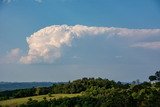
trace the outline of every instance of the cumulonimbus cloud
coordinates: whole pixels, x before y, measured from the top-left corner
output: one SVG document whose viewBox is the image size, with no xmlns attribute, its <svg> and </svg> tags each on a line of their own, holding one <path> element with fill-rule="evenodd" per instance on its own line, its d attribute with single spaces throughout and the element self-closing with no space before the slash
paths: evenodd
<svg viewBox="0 0 160 107">
<path fill-rule="evenodd" d="M 29 48 L 27 55 L 23 56 L 20 58 L 20 62 L 25 64 L 38 63 L 44 62 L 45 63 L 51 63 L 55 61 L 57 59 L 61 57 L 61 48 L 64 46 L 71 46 L 71 43 L 74 38 L 79 38 L 83 36 L 98 36 L 103 35 L 107 36 L 130 37 L 138 37 L 136 38 L 143 37 L 156 35 L 160 35 L 160 29 L 132 29 L 124 28 L 106 27 L 91 27 L 80 25 L 71 26 L 65 25 L 54 25 L 42 29 L 34 33 L 29 37 L 27 37 L 27 41 Z"/>
</svg>

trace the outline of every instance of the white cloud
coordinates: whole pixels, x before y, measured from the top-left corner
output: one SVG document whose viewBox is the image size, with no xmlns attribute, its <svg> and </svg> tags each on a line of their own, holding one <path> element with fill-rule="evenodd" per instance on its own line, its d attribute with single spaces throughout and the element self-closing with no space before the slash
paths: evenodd
<svg viewBox="0 0 160 107">
<path fill-rule="evenodd" d="M 154 49 L 160 49 L 160 41 L 156 42 L 142 42 L 131 45 L 131 47 L 143 48 Z"/>
<path fill-rule="evenodd" d="M 7 53 L 6 55 L 2 57 L 0 63 L 9 63 L 7 64 L 12 63 L 18 63 L 21 57 L 21 50 L 18 48 L 14 48 L 16 49 L 12 49 L 8 52 Z"/>
<path fill-rule="evenodd" d="M 104 35 L 108 37 L 114 37 L 112 36 L 119 37 L 123 37 L 136 38 L 156 35 L 160 35 L 160 29 L 132 29 L 124 28 L 106 27 L 91 27 L 80 25 L 71 26 L 65 25 L 54 25 L 42 29 L 34 33 L 29 37 L 27 37 L 27 42 L 29 46 L 29 49 L 27 55 L 21 57 L 20 62 L 25 64 L 36 63 L 40 63 L 42 62 L 47 63 L 51 63 L 55 61 L 57 59 L 61 57 L 61 50 L 64 45 L 67 46 L 71 46 L 72 40 L 75 38 L 79 38 L 83 36 L 100 36 Z"/>
</svg>

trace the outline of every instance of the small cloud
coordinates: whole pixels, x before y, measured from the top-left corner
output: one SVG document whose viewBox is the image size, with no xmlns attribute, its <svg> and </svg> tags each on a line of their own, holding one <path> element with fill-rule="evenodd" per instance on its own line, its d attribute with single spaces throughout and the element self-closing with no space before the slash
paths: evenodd
<svg viewBox="0 0 160 107">
<path fill-rule="evenodd" d="M 74 59 L 80 59 L 80 57 L 76 56 L 71 57 Z"/>
<path fill-rule="evenodd" d="M 35 0 L 36 2 L 41 3 L 42 3 L 42 0 Z"/>
<path fill-rule="evenodd" d="M 2 0 L 3 3 L 10 3 L 15 0 Z"/>
<path fill-rule="evenodd" d="M 122 56 L 115 56 L 115 58 L 122 58 Z"/>
<path fill-rule="evenodd" d="M 153 49 L 160 49 L 160 42 L 159 41 L 157 42 L 142 42 L 131 45 L 131 47 L 140 48 Z"/>
<path fill-rule="evenodd" d="M 10 3 L 16 1 L 14 0 L 2 0 L 3 3 Z M 42 0 L 34 0 L 35 2 L 42 3 Z"/>
</svg>

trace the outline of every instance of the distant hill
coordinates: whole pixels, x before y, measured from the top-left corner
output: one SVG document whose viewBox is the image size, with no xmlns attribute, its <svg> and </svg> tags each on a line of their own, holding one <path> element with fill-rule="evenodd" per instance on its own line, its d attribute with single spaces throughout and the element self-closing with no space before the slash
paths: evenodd
<svg viewBox="0 0 160 107">
<path fill-rule="evenodd" d="M 27 88 L 38 87 L 48 87 L 53 85 L 54 84 L 58 84 L 54 82 L 0 82 L 0 91 L 10 90 L 21 89 Z"/>
</svg>

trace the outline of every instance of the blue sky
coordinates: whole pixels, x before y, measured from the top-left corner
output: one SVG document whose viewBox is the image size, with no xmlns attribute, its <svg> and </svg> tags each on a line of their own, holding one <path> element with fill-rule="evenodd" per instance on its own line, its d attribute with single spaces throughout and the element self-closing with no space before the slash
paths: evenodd
<svg viewBox="0 0 160 107">
<path fill-rule="evenodd" d="M 138 79 L 142 81 L 147 81 L 149 75 L 154 74 L 156 70 L 160 69 L 159 62 L 160 64 L 160 35 L 159 31 L 160 27 L 160 0 L 0 0 L 0 81 L 67 81 L 84 77 L 99 77 L 123 81 L 132 81 Z M 123 29 L 119 31 L 127 31 L 122 28 L 128 29 L 129 35 L 124 35 L 127 36 L 132 35 L 132 37 L 123 37 L 122 33 L 119 37 L 106 36 L 109 34 L 98 34 L 95 36 L 83 36 L 79 38 L 76 38 L 69 42 L 72 46 L 65 45 L 60 47 L 59 50 L 61 55 L 56 59 L 52 57 L 53 61 L 48 63 L 44 61 L 36 62 L 27 64 L 19 62 L 22 57 L 29 56 L 28 50 L 33 50 L 34 47 L 29 48 L 30 44 L 27 43 L 26 38 L 43 28 L 53 25 L 59 25 L 58 30 L 65 24 L 66 25 L 65 29 L 71 26 L 82 25 L 81 28 L 85 26 L 89 29 L 94 26 L 96 30 L 102 27 L 106 28 L 113 27 Z M 133 29 L 140 30 L 138 34 L 129 34 Z M 148 34 L 141 34 L 143 28 Z M 40 59 L 38 56 L 36 60 Z M 149 31 L 150 28 L 153 31 Z M 37 44 L 37 41 L 33 42 Z"/>
</svg>

